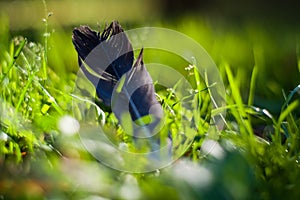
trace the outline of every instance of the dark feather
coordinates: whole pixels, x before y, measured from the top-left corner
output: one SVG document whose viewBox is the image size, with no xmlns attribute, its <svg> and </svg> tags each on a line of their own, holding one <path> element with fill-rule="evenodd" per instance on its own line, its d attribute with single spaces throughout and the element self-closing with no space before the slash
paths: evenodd
<svg viewBox="0 0 300 200">
<path fill-rule="evenodd" d="M 134 121 L 139 118 L 143 116 L 151 114 L 155 116 L 156 117 L 161 117 L 162 113 L 161 106 L 157 100 L 155 94 L 155 90 L 153 85 L 153 81 L 145 66 L 143 62 L 143 49 L 142 49 L 138 57 L 136 62 L 133 67 L 129 72 L 129 78 L 127 84 L 138 85 L 142 85 L 136 89 L 131 96 L 130 101 L 131 103 L 129 107 L 129 111 L 131 114 L 131 116 Z M 154 112 L 152 113 L 149 112 L 151 107 L 153 108 L 151 109 L 160 109 L 158 110 L 151 110 Z M 155 104 L 157 108 L 152 107 L 154 106 Z M 134 106 L 136 106 L 136 112 Z"/>
<path fill-rule="evenodd" d="M 123 30 L 117 21 L 113 21 L 101 34 L 92 30 L 87 26 L 83 26 L 74 29 L 72 40 L 76 50 L 78 53 L 80 67 L 87 77 L 94 85 L 96 87 L 97 95 L 103 102 L 106 106 L 110 106 L 111 96 L 116 83 L 120 79 L 122 75 L 130 70 L 132 66 L 134 57 L 133 56 L 133 50 L 131 44 L 128 39 Z M 85 65 L 81 63 L 83 62 L 91 69 L 87 69 Z"/>
<path fill-rule="evenodd" d="M 123 114 L 129 110 L 130 115 L 132 120 L 134 121 L 142 117 L 147 115 L 151 115 L 152 119 L 159 121 L 163 114 L 162 108 L 156 98 L 152 79 L 145 66 L 143 62 L 143 49 L 142 49 L 134 65 L 130 71 L 126 73 L 125 80 L 122 86 L 122 90 L 114 96 L 112 100 L 112 109 L 117 118 L 121 121 Z"/>
<path fill-rule="evenodd" d="M 147 115 L 151 115 L 151 122 L 142 123 L 141 126 L 134 125 L 132 134 L 137 137 L 145 137 L 147 142 L 150 142 L 151 149 L 156 151 L 159 148 L 160 138 L 151 138 L 152 134 L 156 134 L 155 130 L 158 124 L 160 124 L 163 116 L 163 110 L 156 98 L 152 79 L 143 62 L 143 48 L 141 51 L 134 65 L 133 64 L 134 57 L 133 53 L 133 49 L 130 42 L 118 22 L 114 21 L 100 34 L 92 30 L 87 26 L 83 26 L 74 29 L 72 40 L 78 55 L 80 68 L 95 87 L 97 95 L 103 104 L 111 108 L 121 124 L 123 124 L 122 119 L 124 113 L 129 113 L 133 121 L 137 120 Z M 137 141 L 145 141 L 141 138 Z M 112 94 L 117 95 L 112 97 Z"/>
<path fill-rule="evenodd" d="M 101 34 L 92 30 L 86 26 L 82 26 L 73 30 L 73 43 L 77 52 L 79 57 L 79 64 L 82 70 L 90 81 L 93 83 L 96 88 L 97 95 L 103 102 L 107 106 L 111 106 L 112 96 L 113 91 L 118 81 L 125 73 L 126 75 L 125 82 L 121 94 L 118 95 L 116 101 L 118 105 L 113 110 L 118 119 L 121 120 L 121 116 L 129 105 L 129 110 L 132 120 L 136 120 L 143 116 L 151 114 L 157 118 L 160 118 L 162 114 L 162 108 L 155 96 L 155 92 L 152 79 L 143 62 L 143 51 L 142 49 L 134 65 L 133 64 L 133 50 L 130 42 L 118 22 L 114 21 Z M 83 62 L 92 70 L 89 70 L 81 63 Z M 93 70 L 94 74 L 89 71 Z M 100 78 L 96 76 L 100 74 Z"/>
</svg>

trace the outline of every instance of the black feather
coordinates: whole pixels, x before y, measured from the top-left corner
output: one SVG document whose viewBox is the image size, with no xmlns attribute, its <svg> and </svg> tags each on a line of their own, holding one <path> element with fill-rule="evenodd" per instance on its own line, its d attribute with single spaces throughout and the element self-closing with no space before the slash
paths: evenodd
<svg viewBox="0 0 300 200">
<path fill-rule="evenodd" d="M 154 116 L 156 119 L 160 119 L 162 115 L 162 108 L 155 96 L 155 92 L 152 79 L 143 62 L 143 48 L 141 51 L 134 65 L 133 64 L 133 50 L 130 42 L 118 22 L 114 21 L 101 34 L 91 30 L 88 26 L 83 26 L 74 29 L 72 40 L 79 57 L 79 64 L 82 70 L 90 81 L 93 83 L 96 88 L 97 95 L 103 102 L 107 106 L 111 106 L 112 95 L 117 83 L 123 75 L 126 75 L 124 84 L 121 93 L 117 96 L 116 105 L 116 109 L 113 109 L 114 113 L 121 122 L 122 113 L 123 114 L 129 106 L 129 112 L 133 121 L 150 114 Z M 83 62 L 92 70 L 89 70 L 81 63 Z"/>
<path fill-rule="evenodd" d="M 87 26 L 83 26 L 74 29 L 72 40 L 76 50 L 78 53 L 80 67 L 87 77 L 94 85 L 96 87 L 97 95 L 103 102 L 106 106 L 110 106 L 111 96 L 116 83 L 120 79 L 122 75 L 130 70 L 132 66 L 134 57 L 133 56 L 133 50 L 131 44 L 128 39 L 123 30 L 117 21 L 113 21 L 101 34 L 92 30 Z M 91 70 L 88 70 L 85 65 L 82 64 L 82 60 L 88 66 Z M 94 71 L 94 74 L 90 71 Z"/>
<path fill-rule="evenodd" d="M 128 72 L 130 78 L 127 83 L 128 84 L 136 85 L 142 82 L 143 84 L 134 91 L 130 98 L 130 102 L 132 102 L 129 107 L 129 111 L 131 114 L 131 116 L 134 121 L 143 116 L 151 114 L 155 116 L 156 117 L 161 117 L 162 112 L 160 109 L 162 109 L 161 106 L 157 100 L 155 94 L 155 90 L 153 85 L 153 81 L 143 62 L 143 49 L 142 49 L 132 69 Z M 149 112 L 151 108 L 154 109 L 158 109 L 160 110 L 152 110 L 153 112 L 151 113 Z M 135 104 L 136 106 L 137 112 L 135 112 L 134 107 Z M 157 108 L 153 107 L 156 106 Z M 140 80 L 142 79 L 143 81 Z"/>
</svg>

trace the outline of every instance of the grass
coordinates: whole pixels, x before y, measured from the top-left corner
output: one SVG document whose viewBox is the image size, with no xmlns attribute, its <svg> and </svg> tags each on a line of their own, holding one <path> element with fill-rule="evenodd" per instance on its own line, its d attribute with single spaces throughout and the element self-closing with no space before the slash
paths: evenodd
<svg viewBox="0 0 300 200">
<path fill-rule="evenodd" d="M 76 54 L 71 43 L 71 32 L 60 30 L 48 33 L 39 32 L 43 37 L 34 41 L 30 41 L 24 37 L 16 37 L 10 34 L 8 24 L 4 17 L 0 23 L 0 110 L 0 198 L 40 199 L 44 198 L 91 199 L 99 197 L 110 199 L 156 199 L 165 196 L 171 199 L 297 199 L 300 195 L 300 175 L 299 164 L 300 154 L 299 81 L 299 72 L 295 73 L 300 62 L 298 46 L 287 39 L 287 43 L 281 49 L 277 47 L 284 42 L 272 43 L 279 35 L 270 36 L 261 27 L 248 24 L 243 30 L 229 29 L 219 29 L 214 33 L 214 23 L 184 19 L 171 27 L 187 34 L 199 41 L 213 57 L 218 66 L 226 87 L 226 106 L 212 110 L 209 89 L 205 83 L 205 77 L 200 77 L 194 66 L 183 71 L 199 92 L 192 98 L 198 105 L 193 107 L 193 113 L 184 110 L 181 100 L 173 93 L 176 87 L 167 89 L 161 87 L 157 92 L 166 114 L 166 131 L 170 130 L 175 141 L 184 137 L 184 131 L 181 113 L 185 111 L 188 120 L 192 120 L 192 114 L 197 112 L 201 116 L 195 123 L 195 127 L 187 130 L 196 135 L 190 147 L 186 148 L 183 144 L 174 145 L 179 152 L 184 151 L 183 157 L 170 166 L 150 173 L 134 174 L 117 171 L 100 164 L 85 150 L 77 134 L 67 135 L 57 125 L 63 116 L 70 115 L 81 116 L 81 109 L 71 106 L 76 101 L 100 112 L 99 120 L 105 120 L 105 125 L 116 135 L 109 136 L 115 141 L 131 148 L 132 140 L 120 129 L 113 115 L 78 96 L 73 95 L 76 78 L 77 64 Z M 207 134 L 208 125 L 212 117 L 225 110 L 227 112 L 224 129 Z M 170 55 L 153 53 L 149 51 L 144 63 L 154 59 L 179 69 L 184 69 L 180 62 L 170 59 Z M 216 146 L 222 150 L 207 153 L 202 145 L 206 137 L 216 141 Z M 296 60 L 290 62 L 287 57 L 291 44 L 295 45 Z M 281 107 L 265 106 L 265 100 L 269 106 L 273 104 L 273 98 L 282 98 Z M 296 78 L 280 77 L 285 68 L 293 68 L 289 75 Z"/>
</svg>

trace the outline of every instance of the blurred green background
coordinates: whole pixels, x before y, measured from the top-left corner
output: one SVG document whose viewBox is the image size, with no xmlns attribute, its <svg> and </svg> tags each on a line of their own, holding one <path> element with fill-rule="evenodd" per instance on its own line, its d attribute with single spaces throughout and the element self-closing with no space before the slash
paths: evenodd
<svg viewBox="0 0 300 200">
<path fill-rule="evenodd" d="M 23 57 L 30 58 L 31 66 L 26 66 L 21 58 L 12 69 L 13 74 L 22 74 L 21 78 L 15 75 L 8 82 L 10 87 L 2 88 L 12 106 L 24 100 L 18 96 L 23 92 L 24 83 L 29 83 L 27 74 L 18 68 L 19 63 L 29 71 L 42 66 L 44 46 L 46 50 L 48 80 L 43 80 L 44 74 L 38 76 L 40 85 L 31 85 L 29 105 L 33 105 L 33 111 L 25 107 L 20 107 L 20 111 L 26 119 L 11 123 L 11 131 L 0 124 L 1 144 L 4 149 L 12 153 L 3 152 L 0 156 L 0 199 L 4 199 L 3 190 L 9 196 L 31 199 L 36 196 L 40 199 L 46 195 L 51 199 L 83 199 L 87 194 L 91 195 L 89 199 L 138 199 L 153 199 L 164 196 L 176 199 L 208 199 L 239 199 L 256 198 L 269 199 L 284 198 L 295 199 L 299 198 L 300 173 L 299 168 L 299 118 L 284 122 L 291 109 L 283 110 L 282 118 L 277 119 L 284 101 L 284 93 L 288 94 L 300 83 L 300 13 L 300 4 L 295 0 L 282 1 L 236 0 L 181 0 L 89 0 L 85 1 L 73 0 L 50 0 L 45 2 L 41 0 L 7 1 L 0 0 L 0 65 L 3 69 L 13 63 L 14 56 L 21 39 L 12 39 L 20 35 L 27 38 L 28 42 Z M 106 23 L 110 23 L 114 19 L 118 20 L 125 30 L 138 27 L 157 26 L 177 30 L 193 38 L 207 50 L 219 68 L 225 82 L 229 104 L 233 107 L 228 124 L 235 128 L 224 131 L 221 136 L 225 138 L 223 146 L 229 149 L 223 161 L 210 157 L 202 157 L 197 146 L 193 146 L 196 163 L 183 158 L 168 168 L 147 175 L 139 174 L 132 175 L 118 172 L 97 163 L 79 144 L 77 136 L 73 138 L 59 134 L 56 124 L 60 116 L 67 114 L 71 106 L 71 93 L 78 68 L 77 55 L 71 40 L 73 28 L 85 23 L 97 30 L 102 30 Z M 228 73 L 225 68 L 228 64 L 235 78 L 234 86 L 239 89 L 246 105 L 249 94 L 252 69 L 257 66 L 257 75 L 254 105 L 262 109 L 267 108 L 276 120 L 271 126 L 281 133 L 283 128 L 291 126 L 297 127 L 284 132 L 286 141 L 281 141 L 281 137 L 270 140 L 268 137 L 260 138 L 247 133 L 239 121 L 249 123 L 235 106 L 235 98 L 228 82 Z M 184 72 L 187 63 L 164 52 L 145 50 L 145 63 L 153 61 L 169 65 Z M 25 130 L 14 124 L 29 124 L 31 128 Z M 3 137 L 14 135 L 18 140 L 12 142 Z M 17 164 L 8 160 L 15 157 L 19 159 Z M 45 95 L 41 88 L 50 91 L 49 96 Z M 253 114 L 259 117 L 258 113 L 266 110 L 259 110 Z M 14 114 L 16 109 L 5 109 Z"/>
<path fill-rule="evenodd" d="M 184 1 L 176 0 L 129 0 L 125 1 L 121 0 L 89 0 L 85 1 L 57 0 L 47 1 L 47 9 L 40 0 L 15 1 L 1 0 L 0 5 L 2 34 L 7 28 L 11 35 L 23 35 L 33 41 L 43 41 L 43 32 L 46 24 L 42 21 L 45 17 L 45 13 L 52 13 L 48 20 L 48 30 L 51 35 L 49 45 L 49 65 L 56 70 L 63 70 L 76 72 L 78 68 L 76 54 L 71 42 L 71 32 L 73 28 L 82 24 L 87 24 L 98 30 L 115 19 L 119 21 L 125 29 L 147 26 L 160 26 L 177 30 L 184 33 L 198 41 L 208 52 L 218 65 L 225 60 L 241 78 L 242 93 L 246 100 L 249 87 L 250 74 L 255 64 L 259 67 L 257 84 L 259 89 L 254 100 L 257 106 L 265 107 L 278 114 L 283 101 L 282 90 L 289 93 L 299 82 L 299 64 L 296 60 L 299 56 L 299 38 L 300 4 L 296 0 L 282 1 L 278 0 L 272 1 L 247 0 L 243 1 L 231 0 L 226 1 L 220 0 L 188 0 Z M 158 54 L 152 53 L 158 61 L 167 60 L 169 65 L 184 68 L 180 63 L 175 63 L 165 55 L 160 58 Z M 145 59 L 153 60 L 150 51 Z"/>
<path fill-rule="evenodd" d="M 210 19 L 214 21 L 220 20 L 232 23 L 238 23 L 246 20 L 255 22 L 272 23 L 270 24 L 265 24 L 267 28 L 275 24 L 274 23 L 284 25 L 297 25 L 300 19 L 299 12 L 299 3 L 295 0 L 279 1 L 281 0 L 245 0 L 243 1 L 233 0 L 175 0 L 88 0 L 84 1 L 80 0 L 47 0 L 48 10 L 55 13 L 51 22 L 63 26 L 67 26 L 85 23 L 95 23 L 117 19 L 124 22 L 133 23 L 142 23 L 144 25 L 159 21 L 168 21 L 181 18 L 184 15 L 202 16 Z M 38 0 L 0 0 L 1 14 L 7 14 L 11 20 L 10 27 L 15 30 L 33 28 L 41 28 L 41 20 L 44 16 L 44 7 L 42 1 Z"/>
</svg>

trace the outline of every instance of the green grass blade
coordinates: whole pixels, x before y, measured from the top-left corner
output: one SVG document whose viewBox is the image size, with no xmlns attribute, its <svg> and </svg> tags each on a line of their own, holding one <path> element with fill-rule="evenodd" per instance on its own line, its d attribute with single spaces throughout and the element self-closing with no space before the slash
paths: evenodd
<svg viewBox="0 0 300 200">
<path fill-rule="evenodd" d="M 11 59 L 7 68 L 3 73 L 2 80 L 1 78 L 0 83 L 2 83 L 4 79 L 14 65 L 15 63 L 15 62 L 19 56 L 27 42 L 27 40 L 25 39 L 23 39 L 15 52 L 14 51 L 15 47 L 13 42 L 11 42 L 10 49 L 10 51 Z"/>
<path fill-rule="evenodd" d="M 258 67 L 255 65 L 253 69 L 251 78 L 250 87 L 248 102 L 248 106 L 252 106 L 254 101 L 255 88 L 255 84 L 257 79 L 258 71 Z"/>
<path fill-rule="evenodd" d="M 198 99 L 198 105 L 200 109 L 201 105 L 201 95 L 200 91 L 202 90 L 201 87 L 201 81 L 198 69 L 196 65 L 194 64 L 193 63 L 194 75 L 196 84 Z"/>
<path fill-rule="evenodd" d="M 231 70 L 228 64 L 226 62 L 225 65 L 225 69 L 228 79 L 231 90 L 232 97 L 236 104 L 238 109 L 235 113 L 236 120 L 239 121 L 240 127 L 241 128 L 245 128 L 247 132 L 251 135 L 253 135 L 253 131 L 251 127 L 251 125 L 248 120 L 243 120 L 246 119 L 247 119 L 248 116 L 245 111 L 244 106 L 240 92 L 237 86 L 236 82 L 234 78 Z M 245 131 L 241 131 L 242 133 Z"/>
<path fill-rule="evenodd" d="M 29 78 L 23 90 L 22 91 L 21 96 L 20 94 L 19 100 L 16 107 L 16 111 L 18 111 L 21 105 L 24 100 L 26 93 L 29 87 L 32 83 L 34 76 L 34 74 L 32 74 Z"/>
<path fill-rule="evenodd" d="M 281 143 L 281 137 L 280 133 L 281 129 L 281 125 L 286 118 L 290 115 L 292 111 L 296 109 L 298 107 L 299 103 L 298 101 L 295 101 L 293 102 L 287 106 L 285 110 L 282 111 L 278 119 L 276 128 L 275 137 L 276 137 L 275 140 L 276 141 L 280 143 Z"/>
<path fill-rule="evenodd" d="M 296 46 L 297 61 L 297 63 L 299 74 L 300 72 L 300 46 L 299 42 L 300 42 L 299 40 Z"/>
</svg>

